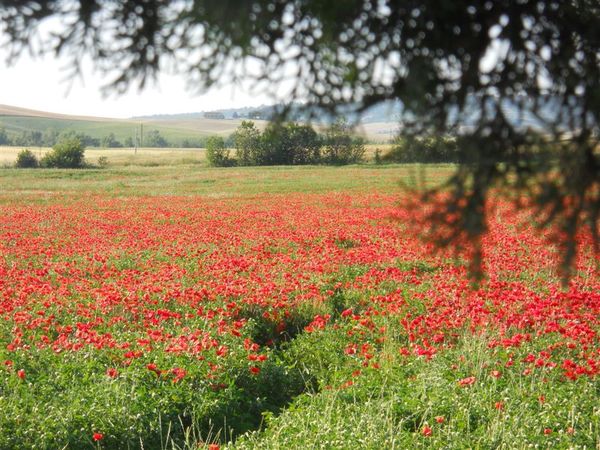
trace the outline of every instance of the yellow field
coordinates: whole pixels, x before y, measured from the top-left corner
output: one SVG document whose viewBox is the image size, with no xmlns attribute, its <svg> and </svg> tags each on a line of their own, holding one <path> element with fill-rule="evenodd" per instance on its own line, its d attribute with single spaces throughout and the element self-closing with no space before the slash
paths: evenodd
<svg viewBox="0 0 600 450">
<path fill-rule="evenodd" d="M 117 166 L 140 165 L 144 166 L 190 164 L 205 163 L 205 149 L 201 148 L 138 148 L 136 152 L 134 148 L 113 148 L 109 149 L 95 148 L 88 148 L 85 152 L 85 157 L 88 162 L 95 165 L 100 157 L 107 157 L 109 166 Z M 11 166 L 15 163 L 18 153 L 23 149 L 22 147 L 0 146 L 0 166 Z M 388 144 L 370 144 L 366 146 L 365 160 L 369 161 L 373 160 L 376 150 L 379 149 L 383 155 L 392 147 Z M 29 149 L 36 154 L 39 159 L 51 149 L 47 147 L 30 147 Z"/>
<path fill-rule="evenodd" d="M 137 151 L 132 148 L 116 148 L 112 149 L 90 148 L 85 150 L 85 157 L 88 162 L 95 165 L 100 157 L 107 157 L 109 165 L 123 166 L 132 165 L 143 165 L 147 166 L 160 165 L 186 164 L 203 163 L 205 160 L 205 149 L 173 148 L 138 148 Z M 10 166 L 14 164 L 18 153 L 23 149 L 20 147 L 0 146 L 0 166 Z M 29 149 L 40 158 L 51 149 L 44 147 L 30 147 Z"/>
</svg>

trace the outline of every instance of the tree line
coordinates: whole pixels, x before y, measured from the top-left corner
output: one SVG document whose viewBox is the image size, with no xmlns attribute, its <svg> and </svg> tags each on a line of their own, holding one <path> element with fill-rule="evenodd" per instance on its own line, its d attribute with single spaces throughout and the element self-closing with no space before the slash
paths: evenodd
<svg viewBox="0 0 600 450">
<path fill-rule="evenodd" d="M 25 130 L 15 134 L 8 133 L 5 128 L 0 127 L 0 145 L 30 147 L 52 147 L 61 141 L 67 139 L 78 139 L 81 143 L 87 147 L 115 148 L 132 147 L 139 147 L 162 148 L 168 147 L 199 148 L 205 147 L 206 143 L 206 138 L 202 137 L 192 138 L 185 138 L 178 142 L 166 139 L 158 130 L 152 129 L 144 133 L 143 138 L 129 136 L 122 140 L 119 140 L 114 133 L 110 133 L 100 138 L 94 137 L 82 132 L 71 130 L 58 131 L 52 127 L 44 131 L 34 130 Z"/>
<path fill-rule="evenodd" d="M 231 137 L 229 146 L 222 137 L 214 136 L 208 139 L 206 145 L 208 163 L 213 166 L 235 166 L 288 165 L 323 164 L 343 165 L 361 162 L 364 158 L 365 150 L 365 139 L 353 135 L 349 126 L 343 121 L 338 121 L 329 127 L 324 134 L 319 134 L 309 125 L 305 124 L 272 122 L 261 132 L 252 121 L 243 121 Z"/>
</svg>

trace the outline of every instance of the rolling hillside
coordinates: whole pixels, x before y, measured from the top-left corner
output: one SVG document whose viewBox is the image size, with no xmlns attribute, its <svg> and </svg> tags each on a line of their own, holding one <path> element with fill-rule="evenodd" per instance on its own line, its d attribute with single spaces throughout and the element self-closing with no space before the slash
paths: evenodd
<svg viewBox="0 0 600 450">
<path fill-rule="evenodd" d="M 112 133 L 118 141 L 123 142 L 129 138 L 134 138 L 143 125 L 144 134 L 156 129 L 173 147 L 182 147 L 185 140 L 195 142 L 211 135 L 229 136 L 241 123 L 244 118 L 210 119 L 204 118 L 201 113 L 153 116 L 125 119 L 69 115 L 35 110 L 0 104 L 0 130 L 4 129 L 9 136 L 16 136 L 24 132 L 38 132 L 43 133 L 49 130 L 54 130 L 59 133 L 66 131 L 72 131 L 85 134 L 96 139 L 100 139 Z M 397 124 L 391 121 L 366 122 L 357 128 L 357 133 L 363 135 L 373 142 L 377 143 L 386 142 L 394 133 L 397 128 Z M 267 122 L 263 120 L 253 120 L 259 129 L 265 127 Z M 317 124 L 316 129 L 324 130 L 326 126 Z"/>
<path fill-rule="evenodd" d="M 53 129 L 59 132 L 69 130 L 84 133 L 94 138 L 100 139 L 113 132 L 117 140 L 123 141 L 129 137 L 133 137 L 142 124 L 145 133 L 151 130 L 156 130 L 169 142 L 179 147 L 185 139 L 192 140 L 212 135 L 229 136 L 240 124 L 242 120 L 220 120 L 200 118 L 188 118 L 179 120 L 143 119 L 116 119 L 96 117 L 67 115 L 33 110 L 0 104 L 0 129 L 4 128 L 9 135 L 16 135 L 24 131 L 35 131 L 44 132 L 49 129 Z M 257 121 L 258 126 L 264 126 L 264 122 Z"/>
</svg>

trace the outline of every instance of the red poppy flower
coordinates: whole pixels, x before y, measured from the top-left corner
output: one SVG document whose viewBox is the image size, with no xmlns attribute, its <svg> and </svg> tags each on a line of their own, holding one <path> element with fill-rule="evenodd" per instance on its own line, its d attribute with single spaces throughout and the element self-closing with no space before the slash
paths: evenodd
<svg viewBox="0 0 600 450">
<path fill-rule="evenodd" d="M 475 383 L 476 379 L 476 377 L 472 376 L 468 377 L 467 377 L 458 381 L 458 384 L 461 386 L 469 386 Z"/>
</svg>

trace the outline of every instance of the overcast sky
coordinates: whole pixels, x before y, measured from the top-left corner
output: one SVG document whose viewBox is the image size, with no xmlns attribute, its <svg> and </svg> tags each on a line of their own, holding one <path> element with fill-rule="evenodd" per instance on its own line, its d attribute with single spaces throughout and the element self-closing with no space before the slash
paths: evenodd
<svg viewBox="0 0 600 450">
<path fill-rule="evenodd" d="M 47 57 L 43 59 L 33 59 L 24 54 L 13 66 L 0 69 L 0 104 L 15 106 L 45 111 L 69 114 L 124 118 L 143 115 L 180 113 L 259 105 L 271 103 L 266 95 L 250 95 L 238 87 L 231 87 L 210 91 L 206 94 L 199 96 L 186 91 L 183 78 L 169 75 L 161 75 L 157 86 L 148 85 L 141 93 L 134 87 L 126 94 L 118 97 L 112 96 L 104 99 L 99 89 L 108 82 L 92 72 L 89 65 L 84 66 L 84 80 L 76 79 L 69 90 L 70 84 L 64 80 L 66 74 L 64 62 Z M 0 48 L 0 62 L 4 61 L 5 55 Z"/>
</svg>

